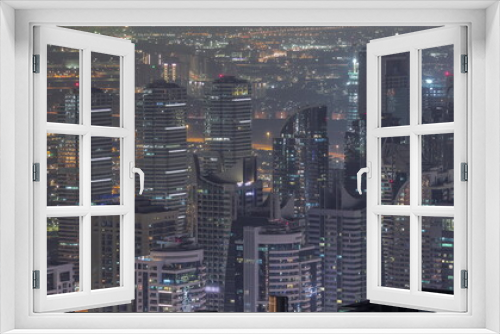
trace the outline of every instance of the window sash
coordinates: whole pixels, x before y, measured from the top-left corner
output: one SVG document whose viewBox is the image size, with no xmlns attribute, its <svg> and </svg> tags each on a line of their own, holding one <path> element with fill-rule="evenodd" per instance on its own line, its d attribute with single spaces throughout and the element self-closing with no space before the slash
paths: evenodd
<svg viewBox="0 0 500 334">
<path fill-rule="evenodd" d="M 368 84 L 367 91 L 367 160 L 371 167 L 371 178 L 367 179 L 367 298 L 376 303 L 428 310 L 467 311 L 467 290 L 461 288 L 460 275 L 462 270 L 467 270 L 467 182 L 461 182 L 460 162 L 467 162 L 466 113 L 467 94 L 466 85 L 467 75 L 461 72 L 461 54 L 467 54 L 465 39 L 466 33 L 465 27 L 453 27 L 438 28 L 371 41 L 367 47 L 367 80 Z M 420 124 L 421 92 L 421 50 L 454 44 L 454 123 Z M 454 254 L 453 258 L 454 286 L 454 294 L 450 295 L 420 291 L 422 279 L 422 237 L 421 218 L 426 216 L 445 217 L 454 217 Z M 418 203 L 421 196 L 421 136 L 428 134 L 447 134 L 454 133 L 454 206 L 447 207 L 433 206 L 424 206 Z M 410 72 L 409 125 L 397 127 L 381 127 L 381 76 L 380 72 L 382 56 L 410 52 Z M 381 286 L 382 268 L 382 249 L 381 220 L 382 215 L 397 215 L 408 216 L 410 221 L 409 244 L 409 290 Z M 381 137 L 406 136 L 410 138 L 410 205 L 381 205 Z"/>
<path fill-rule="evenodd" d="M 34 161 L 40 163 L 40 181 L 34 183 L 34 270 L 40 270 L 40 288 L 33 290 L 35 312 L 66 311 L 86 309 L 105 305 L 130 302 L 134 297 L 134 180 L 129 177 L 129 164 L 135 161 L 135 133 L 134 104 L 129 102 L 134 99 L 134 45 L 128 41 L 68 29 L 40 26 L 35 28 L 34 53 L 40 55 L 40 73 L 34 73 L 34 133 Z M 47 121 L 47 45 L 53 45 L 80 50 L 79 124 L 53 123 Z M 78 292 L 51 295 L 47 295 L 47 217 L 79 217 L 79 256 L 80 288 Z M 47 206 L 47 133 L 79 136 L 79 206 Z M 120 56 L 120 127 L 95 126 L 91 124 L 91 52 Z M 120 216 L 119 240 L 120 254 L 120 286 L 95 290 L 91 288 L 92 257 L 91 252 L 92 216 Z M 120 140 L 120 205 L 92 206 L 91 201 L 91 138 L 100 137 L 116 138 Z"/>
</svg>

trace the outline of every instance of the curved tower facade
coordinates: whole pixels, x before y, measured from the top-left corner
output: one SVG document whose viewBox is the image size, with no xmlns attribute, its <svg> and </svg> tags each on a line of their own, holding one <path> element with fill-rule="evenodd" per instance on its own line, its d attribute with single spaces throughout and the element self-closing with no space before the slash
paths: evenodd
<svg viewBox="0 0 500 334">
<path fill-rule="evenodd" d="M 324 194 L 327 186 L 328 170 L 328 151 L 329 141 L 327 135 L 327 106 L 315 106 L 301 109 L 287 119 L 279 138 L 275 138 L 273 144 L 273 188 L 282 203 L 293 199 L 294 205 L 294 218 L 305 218 L 307 212 L 311 207 L 324 207 Z"/>
</svg>

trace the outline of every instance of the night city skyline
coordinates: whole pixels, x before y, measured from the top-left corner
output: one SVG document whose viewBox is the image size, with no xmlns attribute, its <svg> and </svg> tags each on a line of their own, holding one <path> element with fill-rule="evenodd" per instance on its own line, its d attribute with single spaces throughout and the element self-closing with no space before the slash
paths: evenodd
<svg viewBox="0 0 500 334">
<path fill-rule="evenodd" d="M 133 303 L 89 311 L 98 312 L 267 312 L 269 296 L 287 297 L 289 312 L 339 312 L 366 300 L 366 197 L 355 192 L 356 172 L 366 164 L 366 43 L 374 39 L 423 30 L 427 27 L 71 27 L 75 29 L 132 40 L 136 51 L 136 165 L 146 173 L 145 194 L 136 197 L 135 240 L 136 297 Z M 51 45 L 48 58 L 48 122 L 78 123 L 78 51 Z M 74 220 L 52 218 L 48 220 L 49 293 L 78 292 L 78 231 Z M 75 205 L 78 201 L 78 136 L 52 135 L 48 137 L 48 205 Z M 428 291 L 450 292 L 453 263 L 453 219 L 431 217 L 425 220 L 423 280 Z M 454 51 L 444 48 L 424 53 L 424 117 L 427 123 L 453 121 L 453 66 L 449 62 Z M 428 135 L 423 141 L 423 192 L 426 205 L 452 205 L 453 135 Z M 116 57 L 92 54 L 92 124 L 112 126 L 119 120 L 119 92 L 120 64 Z M 120 142 L 112 139 L 96 137 L 92 142 L 92 202 L 96 205 L 114 205 L 120 194 Z M 404 218 L 384 216 L 382 224 L 382 285 L 402 288 L 408 287 L 408 223 Z M 92 218 L 93 236 L 92 288 L 119 286 L 119 254 L 116 250 L 120 223 L 109 217 Z M 394 137 L 382 142 L 382 204 L 409 204 L 408 142 L 406 137 Z M 405 56 L 400 55 L 386 60 L 382 120 L 393 126 L 404 125 L 408 90 Z M 438 246 L 436 239 L 448 241 Z"/>
</svg>

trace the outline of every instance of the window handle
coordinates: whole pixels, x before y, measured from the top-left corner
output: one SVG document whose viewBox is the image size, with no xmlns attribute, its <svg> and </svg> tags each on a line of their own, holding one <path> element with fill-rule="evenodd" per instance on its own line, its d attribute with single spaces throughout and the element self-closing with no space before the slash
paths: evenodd
<svg viewBox="0 0 500 334">
<path fill-rule="evenodd" d="M 367 167 L 361 168 L 357 173 L 357 190 L 360 195 L 362 195 L 361 182 L 362 178 L 362 174 L 366 173 L 367 174 L 367 178 L 371 178 L 371 162 L 367 162 Z"/>
<path fill-rule="evenodd" d="M 139 195 L 142 195 L 144 188 L 144 173 L 140 168 L 134 167 L 134 162 L 130 162 L 129 164 L 130 178 L 133 179 L 134 179 L 135 174 L 138 174 L 139 176 L 140 186 Z"/>
</svg>

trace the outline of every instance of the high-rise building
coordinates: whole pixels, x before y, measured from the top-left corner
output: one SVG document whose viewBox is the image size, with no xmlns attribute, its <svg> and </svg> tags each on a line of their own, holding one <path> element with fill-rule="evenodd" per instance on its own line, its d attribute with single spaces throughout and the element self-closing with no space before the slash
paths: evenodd
<svg viewBox="0 0 500 334">
<path fill-rule="evenodd" d="M 259 205 L 262 200 L 262 182 L 256 179 L 255 157 L 243 158 L 238 160 L 232 168 L 221 173 L 206 175 L 202 175 L 198 157 L 194 156 L 194 164 L 197 182 L 194 193 L 195 197 L 197 224 L 196 228 L 198 243 L 204 250 L 205 263 L 207 267 L 207 310 L 224 311 L 226 300 L 225 286 L 232 227 L 233 223 L 239 215 L 243 215 L 251 211 L 252 207 Z"/>
<path fill-rule="evenodd" d="M 94 205 L 116 205 L 120 204 L 120 168 L 124 168 L 120 164 L 120 141 L 118 138 L 98 137 L 91 137 L 91 200 Z M 103 126 L 116 126 L 119 118 L 112 116 L 120 113 L 117 111 L 119 107 L 119 95 L 114 93 L 108 93 L 101 89 L 96 88 L 92 88 L 92 97 L 91 120 L 92 125 Z"/>
<path fill-rule="evenodd" d="M 157 312 L 161 313 L 172 312 L 192 312 L 205 310 L 205 297 L 206 269 L 203 263 L 203 250 L 192 245 L 170 244 L 164 244 L 164 246 L 152 251 L 150 255 L 137 258 L 135 262 L 136 285 L 136 312 Z"/>
<path fill-rule="evenodd" d="M 119 287 L 121 284 L 120 269 L 121 228 L 120 230 L 121 220 L 121 216 L 93 216 L 91 220 L 91 288 L 96 289 Z"/>
<path fill-rule="evenodd" d="M 197 179 L 197 184 L 195 190 L 195 195 L 197 223 L 196 230 L 197 231 L 198 243 L 204 250 L 204 260 L 207 267 L 207 281 L 206 285 L 207 299 L 207 310 L 222 312 L 224 308 L 225 296 L 225 279 L 231 228 L 233 222 L 237 216 L 237 203 L 236 184 L 233 182 L 226 182 L 222 180 L 214 178 L 210 175 L 205 177 L 201 175 L 198 159 L 199 158 L 195 157 L 195 164 Z"/>
<path fill-rule="evenodd" d="M 326 123 L 327 108 L 323 106 L 316 106 L 301 109 L 287 119 L 281 131 L 280 137 L 274 139 L 273 146 L 273 189 L 282 203 L 293 200 L 294 212 L 292 218 L 305 220 L 307 211 L 313 207 L 324 207 L 324 195 L 328 180 L 328 154 L 329 144 Z"/>
<path fill-rule="evenodd" d="M 177 233 L 177 219 L 178 215 L 177 211 L 172 211 L 166 210 L 162 205 L 151 205 L 151 200 L 136 199 L 135 204 L 135 256 L 149 256 L 151 249 L 158 248 L 158 242 L 167 241 L 174 241 L 178 238 Z"/>
<path fill-rule="evenodd" d="M 318 247 L 320 256 L 323 260 L 324 306 L 324 312 L 337 312 L 341 306 L 361 301 L 366 298 L 366 212 L 364 199 L 356 199 L 352 197 L 345 191 L 337 180 L 334 191 L 329 193 L 326 208 L 313 208 L 308 213 L 308 220 L 310 231 L 310 243 Z"/>
<path fill-rule="evenodd" d="M 138 155 L 136 164 L 144 171 L 145 175 L 144 197 L 150 200 L 152 205 L 162 205 L 167 209 L 178 213 L 176 234 L 181 235 L 186 234 L 187 178 L 188 173 L 187 166 L 187 141 L 186 118 L 186 104 L 187 100 L 186 89 L 174 84 L 160 80 L 152 83 L 145 88 L 143 93 L 138 96 L 136 112 L 136 119 Z"/>
<path fill-rule="evenodd" d="M 244 255 L 243 264 L 244 275 L 243 280 L 244 312 L 267 312 L 269 295 L 288 296 L 289 304 L 289 312 L 322 312 L 322 304 L 323 282 L 321 260 L 317 253 L 317 249 L 313 246 L 304 244 L 303 231 L 289 231 L 281 226 L 270 226 L 262 227 L 246 226 L 244 230 L 243 251 Z"/>
<path fill-rule="evenodd" d="M 348 71 L 349 79 L 347 83 L 348 99 L 348 111 L 346 119 L 346 130 L 344 136 L 344 178 L 343 176 L 345 190 L 351 195 L 355 197 L 359 196 L 357 189 L 357 174 L 358 170 L 366 166 L 366 49 L 359 51 L 357 58 L 353 59 L 352 69 Z"/>
<path fill-rule="evenodd" d="M 252 85 L 248 81 L 237 78 L 233 76 L 223 76 L 212 82 L 205 98 L 206 107 L 205 114 L 206 119 L 205 124 L 205 143 L 207 151 L 215 152 L 219 152 L 223 160 L 223 166 L 225 170 L 230 169 L 238 160 L 252 155 L 251 136 L 252 108 Z"/>
</svg>

